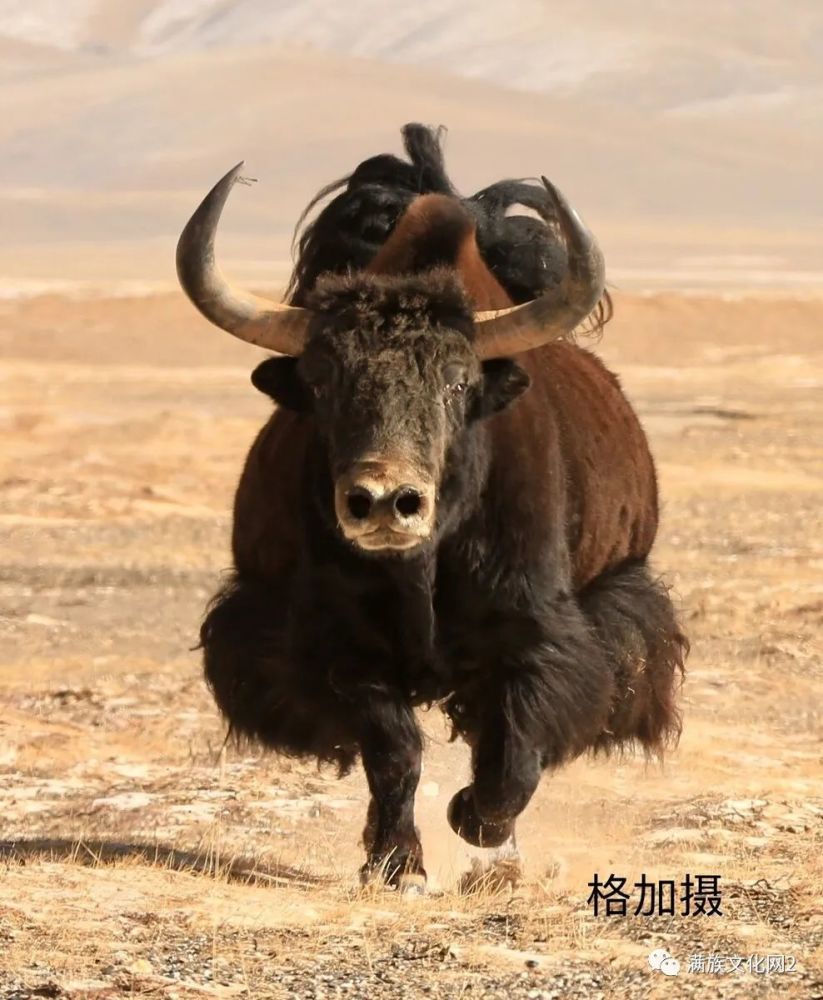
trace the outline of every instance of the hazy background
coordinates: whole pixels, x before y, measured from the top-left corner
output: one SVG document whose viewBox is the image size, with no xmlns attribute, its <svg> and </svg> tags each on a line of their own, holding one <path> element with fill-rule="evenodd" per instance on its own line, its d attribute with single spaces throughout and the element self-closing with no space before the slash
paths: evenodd
<svg viewBox="0 0 823 1000">
<path fill-rule="evenodd" d="M 823 192 L 823 5 L 817 0 L 637 0 L 560 2 L 556 0 L 419 0 L 415 4 L 358 0 L 0 0 L 0 287 L 10 294 L 56 282 L 172 284 L 172 245 L 188 214 L 213 181 L 242 157 L 259 185 L 236 192 L 224 225 L 223 256 L 237 277 L 277 283 L 287 271 L 291 229 L 302 207 L 319 187 L 373 153 L 399 150 L 399 126 L 410 119 L 449 126 L 448 161 L 455 183 L 467 194 L 502 176 L 547 173 L 566 190 L 606 244 L 611 279 L 625 287 L 780 288 L 806 291 L 823 287 Z"/>
</svg>

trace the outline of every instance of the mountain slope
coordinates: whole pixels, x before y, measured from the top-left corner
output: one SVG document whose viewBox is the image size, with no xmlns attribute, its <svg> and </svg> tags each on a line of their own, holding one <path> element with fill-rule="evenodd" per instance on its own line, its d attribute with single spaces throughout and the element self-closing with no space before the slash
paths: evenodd
<svg viewBox="0 0 823 1000">
<path fill-rule="evenodd" d="M 84 246 L 106 244 L 105 266 L 139 246 L 152 273 L 168 273 L 167 247 L 199 195 L 227 168 L 244 156 L 261 185 L 234 198 L 227 214 L 227 246 L 233 233 L 243 260 L 286 259 L 291 225 L 314 191 L 370 154 L 399 148 L 398 126 L 411 119 L 450 126 L 448 158 L 457 185 L 469 192 L 502 176 L 548 173 L 580 204 L 621 266 L 665 274 L 679 266 L 676 257 L 782 261 L 797 273 L 816 269 L 821 258 L 814 232 L 823 222 L 818 174 L 823 155 L 822 14 L 812 0 L 793 0 L 791 17 L 764 0 L 741 6 L 726 0 L 689 4 L 626 0 L 613 9 L 591 0 L 575 6 L 516 0 L 507 5 L 451 0 L 429 0 L 390 12 L 370 0 L 353 0 L 343 8 L 320 0 L 119 0 L 0 0 L 0 241 L 0 267 L 13 270 L 38 260 L 58 260 L 61 246 L 73 274 Z"/>
<path fill-rule="evenodd" d="M 822 91 L 823 12 L 817 0 L 794 0 L 777 6 L 772 0 L 696 0 L 687 6 L 673 0 L 621 0 L 619 6 L 584 0 L 572 6 L 555 0 L 511 0 L 506 4 L 468 0 L 420 0 L 414 5 L 387 5 L 384 0 L 350 0 L 344 5 L 325 0 L 121 0 L 116 6 L 108 0 L 4 0 L 0 7 L 0 36 L 72 51 L 107 51 L 143 55 L 269 44 L 284 50 L 306 50 L 417 65 L 515 88 L 571 93 L 617 101 L 630 99 L 634 106 L 669 110 L 698 107 L 727 113 L 737 100 L 791 102 Z"/>
</svg>

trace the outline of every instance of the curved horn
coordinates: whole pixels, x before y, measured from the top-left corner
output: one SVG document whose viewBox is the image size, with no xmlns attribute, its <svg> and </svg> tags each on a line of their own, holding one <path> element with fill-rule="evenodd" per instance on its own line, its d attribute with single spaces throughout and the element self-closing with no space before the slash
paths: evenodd
<svg viewBox="0 0 823 1000">
<path fill-rule="evenodd" d="M 282 354 L 298 356 L 304 348 L 311 311 L 278 303 L 237 289 L 224 277 L 214 258 L 214 245 L 217 227 L 228 196 L 235 183 L 241 180 L 239 173 L 244 164 L 242 160 L 218 182 L 205 198 L 187 223 L 178 242 L 176 256 L 178 278 L 185 293 L 200 312 L 211 322 L 242 340 Z"/>
<path fill-rule="evenodd" d="M 564 197 L 544 176 L 543 182 L 555 207 L 560 228 L 567 244 L 568 267 L 562 283 L 537 299 L 509 309 L 475 314 L 475 348 L 480 359 L 507 356 L 530 350 L 570 333 L 593 309 L 602 296 L 605 285 L 605 271 L 603 255 L 593 235 Z"/>
</svg>

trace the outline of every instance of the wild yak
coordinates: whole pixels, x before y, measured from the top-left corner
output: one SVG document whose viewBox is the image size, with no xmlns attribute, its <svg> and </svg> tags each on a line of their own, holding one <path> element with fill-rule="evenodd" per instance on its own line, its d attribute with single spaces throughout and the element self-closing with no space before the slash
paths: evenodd
<svg viewBox="0 0 823 1000">
<path fill-rule="evenodd" d="M 339 191 L 301 237 L 288 305 L 262 299 L 231 286 L 214 263 L 214 238 L 222 210 L 242 163 L 215 185 L 187 224 L 178 243 L 178 274 L 187 296 L 208 319 L 237 337 L 279 353 L 256 367 L 251 382 L 278 405 L 251 448 L 237 489 L 233 531 L 234 576 L 211 604 L 201 629 L 206 678 L 232 731 L 284 754 L 336 763 L 343 773 L 361 758 L 371 795 L 364 836 L 367 857 L 361 873 L 407 890 L 426 883 L 422 849 L 413 814 L 423 746 L 414 707 L 438 702 L 472 750 L 472 780 L 450 802 L 447 821 L 470 844 L 495 848 L 512 840 L 516 820 L 534 794 L 542 773 L 583 753 L 638 744 L 653 754 L 677 739 L 681 726 L 675 698 L 687 646 L 667 591 L 646 565 L 659 523 L 656 476 L 646 437 L 614 374 L 570 336 L 588 316 L 601 324 L 611 306 L 604 294 L 604 261 L 595 239 L 555 187 L 508 180 L 462 200 L 445 176 L 439 134 L 412 124 L 403 130 L 411 163 L 392 156 L 373 157 L 314 199 Z"/>
</svg>

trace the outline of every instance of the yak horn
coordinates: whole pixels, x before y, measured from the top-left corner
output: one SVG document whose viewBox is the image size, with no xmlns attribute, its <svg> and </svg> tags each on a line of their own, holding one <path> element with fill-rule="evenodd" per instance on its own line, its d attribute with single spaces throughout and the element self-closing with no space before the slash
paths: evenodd
<svg viewBox="0 0 823 1000">
<path fill-rule="evenodd" d="M 562 282 L 547 293 L 526 303 L 508 309 L 475 314 L 475 348 L 480 359 L 508 356 L 531 350 L 568 334 L 594 309 L 603 294 L 605 283 L 605 270 L 603 256 L 595 238 L 563 196 L 544 176 L 543 182 L 556 211 L 558 222 L 567 246 L 568 266 Z"/>
<path fill-rule="evenodd" d="M 224 276 L 215 261 L 214 244 L 219 220 L 230 191 L 240 178 L 239 172 L 243 166 L 242 161 L 219 181 L 207 195 L 185 226 L 177 245 L 176 259 L 178 278 L 185 293 L 200 312 L 213 324 L 245 341 L 282 354 L 298 356 L 304 348 L 312 311 L 275 302 L 237 289 Z"/>
</svg>

